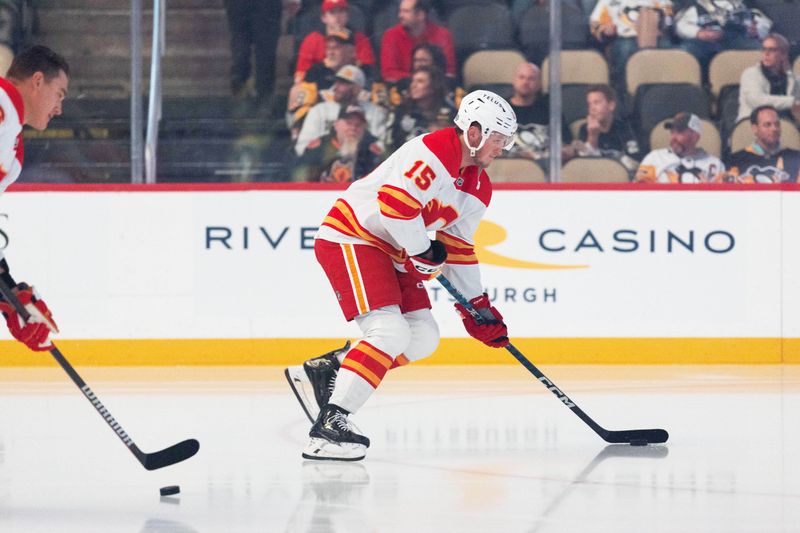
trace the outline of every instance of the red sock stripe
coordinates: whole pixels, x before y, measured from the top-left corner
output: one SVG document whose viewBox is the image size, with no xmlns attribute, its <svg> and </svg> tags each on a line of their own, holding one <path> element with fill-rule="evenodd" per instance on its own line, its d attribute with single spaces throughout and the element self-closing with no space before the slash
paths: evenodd
<svg viewBox="0 0 800 533">
<path fill-rule="evenodd" d="M 356 373 L 376 387 L 384 377 L 387 370 L 391 367 L 393 360 L 390 356 L 365 341 L 361 341 L 350 350 L 342 363 L 342 367 L 347 368 Z"/>
<path fill-rule="evenodd" d="M 390 368 L 391 369 L 397 368 L 409 364 L 410 362 L 408 358 L 402 354 L 398 356 L 397 356 L 394 361 Z"/>
</svg>

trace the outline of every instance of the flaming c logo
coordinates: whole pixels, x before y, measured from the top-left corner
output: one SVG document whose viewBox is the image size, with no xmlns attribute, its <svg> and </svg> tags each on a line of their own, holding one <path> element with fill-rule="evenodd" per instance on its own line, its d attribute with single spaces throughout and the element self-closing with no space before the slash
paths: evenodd
<svg viewBox="0 0 800 533">
<path fill-rule="evenodd" d="M 562 265 L 529 261 L 517 259 L 492 252 L 489 248 L 506 240 L 507 236 L 507 230 L 501 226 L 492 222 L 482 220 L 477 229 L 475 236 L 475 252 L 481 264 L 523 269 L 542 269 L 546 270 L 569 269 L 577 269 L 588 268 L 588 265 Z"/>
</svg>

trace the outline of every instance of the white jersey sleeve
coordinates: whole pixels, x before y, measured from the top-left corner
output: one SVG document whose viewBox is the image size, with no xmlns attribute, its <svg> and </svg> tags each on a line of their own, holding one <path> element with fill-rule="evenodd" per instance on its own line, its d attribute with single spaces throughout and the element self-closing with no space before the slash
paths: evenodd
<svg viewBox="0 0 800 533">
<path fill-rule="evenodd" d="M 21 99 L 17 100 L 19 96 L 7 80 L 0 78 L 0 193 L 4 192 L 19 176 L 22 168 L 21 155 L 21 139 L 20 134 L 22 130 L 21 117 Z"/>
</svg>

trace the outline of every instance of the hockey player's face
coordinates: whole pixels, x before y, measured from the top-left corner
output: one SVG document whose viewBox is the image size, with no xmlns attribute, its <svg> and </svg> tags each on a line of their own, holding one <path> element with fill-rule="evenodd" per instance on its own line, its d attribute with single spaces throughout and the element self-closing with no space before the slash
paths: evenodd
<svg viewBox="0 0 800 533">
<path fill-rule="evenodd" d="M 780 144 L 780 121 L 777 113 L 770 109 L 765 109 L 759 112 L 757 124 L 753 125 L 753 133 L 759 145 L 769 150 L 777 150 Z"/>
<path fill-rule="evenodd" d="M 35 72 L 31 80 L 32 88 L 29 100 L 29 104 L 25 114 L 25 122 L 35 129 L 40 130 L 46 129 L 52 117 L 60 115 L 62 111 L 61 105 L 68 92 L 68 78 L 63 71 L 59 71 L 58 75 L 53 77 L 48 81 L 41 72 Z"/>
<path fill-rule="evenodd" d="M 503 150 L 510 142 L 509 137 L 497 132 L 492 132 L 486 140 L 483 147 L 477 151 L 474 159 L 476 163 L 483 167 L 487 166 L 498 157 L 502 154 Z"/>
</svg>

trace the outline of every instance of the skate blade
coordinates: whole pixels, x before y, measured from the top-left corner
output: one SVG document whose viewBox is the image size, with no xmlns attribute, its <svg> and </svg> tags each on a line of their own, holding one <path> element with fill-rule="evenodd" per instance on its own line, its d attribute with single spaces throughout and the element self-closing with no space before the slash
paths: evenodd
<svg viewBox="0 0 800 533">
<path fill-rule="evenodd" d="M 312 424 L 316 421 L 319 411 L 310 383 L 302 366 L 292 366 L 285 369 L 284 374 L 294 394 L 301 406 L 305 414 Z"/>
<path fill-rule="evenodd" d="M 357 461 L 365 458 L 366 448 L 364 445 L 355 443 L 335 443 L 324 439 L 312 437 L 303 452 L 302 457 L 306 459 L 315 460 L 348 461 Z"/>
</svg>

